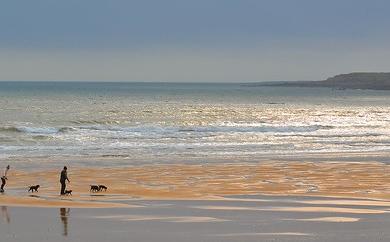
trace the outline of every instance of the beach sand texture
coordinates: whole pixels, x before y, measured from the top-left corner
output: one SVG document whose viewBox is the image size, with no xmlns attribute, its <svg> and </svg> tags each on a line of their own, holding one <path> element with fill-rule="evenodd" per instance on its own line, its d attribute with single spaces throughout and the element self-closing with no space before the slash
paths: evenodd
<svg viewBox="0 0 390 242">
<path fill-rule="evenodd" d="M 86 207 L 123 206 L 119 204 L 113 204 L 111 200 L 142 199 L 220 199 L 224 196 L 235 195 L 251 195 L 260 194 L 327 196 L 390 200 L 390 180 L 389 165 L 378 162 L 317 162 L 263 162 L 259 163 L 223 164 L 189 165 L 151 165 L 114 168 L 93 168 L 69 167 L 70 182 L 67 188 L 73 190 L 73 196 L 59 197 L 59 171 L 53 170 L 28 171 L 22 170 L 10 170 L 6 193 L 0 196 L 0 204 L 9 204 L 25 206 L 64 206 L 75 206 Z M 90 193 L 89 189 L 91 184 L 105 184 L 109 189 L 105 192 Z M 41 187 L 38 193 L 27 193 L 27 187 L 39 183 Z M 107 200 L 111 202 L 104 205 Z"/>
</svg>

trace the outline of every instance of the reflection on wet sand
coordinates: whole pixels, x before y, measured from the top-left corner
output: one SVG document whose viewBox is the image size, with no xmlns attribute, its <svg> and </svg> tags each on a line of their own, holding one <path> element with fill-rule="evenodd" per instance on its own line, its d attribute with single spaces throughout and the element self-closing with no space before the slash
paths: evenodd
<svg viewBox="0 0 390 242">
<path fill-rule="evenodd" d="M 68 217 L 70 210 L 70 208 L 60 208 L 60 217 L 63 224 L 63 236 L 67 236 L 68 234 Z"/>
<path fill-rule="evenodd" d="M 10 221 L 10 217 L 9 215 L 7 206 L 1 206 L 1 211 L 2 217 L 4 217 L 5 220 L 9 225 Z"/>
</svg>

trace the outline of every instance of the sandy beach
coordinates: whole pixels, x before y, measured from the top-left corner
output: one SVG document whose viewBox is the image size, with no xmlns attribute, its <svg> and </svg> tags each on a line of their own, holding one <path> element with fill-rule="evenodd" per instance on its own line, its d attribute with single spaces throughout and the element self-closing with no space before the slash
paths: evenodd
<svg viewBox="0 0 390 242">
<path fill-rule="evenodd" d="M 315 242 L 326 241 L 356 241 L 360 242 L 373 241 L 388 241 L 390 237 L 388 229 L 390 222 L 389 210 L 390 202 L 366 199 L 345 199 L 324 197 L 288 196 L 242 195 L 244 196 L 228 196 L 223 199 L 216 200 L 208 199 L 144 199 L 122 200 L 120 204 L 127 204 L 129 207 L 105 207 L 97 208 L 75 207 L 25 207 L 1 206 L 0 217 L 0 233 L 4 241 L 18 242 L 59 241 L 112 241 L 116 242 L 133 241 L 183 241 L 187 242 L 208 241 L 289 241 L 311 241 Z M 112 202 L 118 202 L 114 198 Z"/>
<path fill-rule="evenodd" d="M 73 196 L 59 196 L 58 171 L 52 170 L 28 171 L 15 169 L 10 172 L 6 192 L 0 196 L 1 214 L 3 218 L 0 228 L 1 235 L 6 235 L 7 241 L 115 241 L 174 241 L 356 241 L 385 241 L 390 239 L 390 235 L 384 227 L 390 224 L 390 205 L 389 188 L 390 178 L 387 164 L 378 162 L 361 162 L 357 163 L 345 162 L 263 162 L 259 163 L 186 165 L 154 165 L 117 168 L 95 168 L 69 167 L 70 182 L 67 187 L 73 190 Z M 106 192 L 89 192 L 89 184 L 104 184 L 109 187 Z M 29 184 L 41 184 L 39 192 L 26 192 Z M 110 237 L 102 232 L 106 226 L 110 226 Z M 32 221 L 39 221 L 39 225 L 29 226 Z"/>
<path fill-rule="evenodd" d="M 58 180 L 59 171 L 51 170 L 30 171 L 20 170 L 11 170 L 6 193 L 0 197 L 0 203 L 28 206 L 31 204 L 35 206 L 41 205 L 60 206 L 64 203 L 69 204 L 73 202 L 104 202 L 107 198 L 128 199 L 221 199 L 225 196 L 234 195 L 254 195 L 258 194 L 319 196 L 390 200 L 390 176 L 388 164 L 379 162 L 263 162 L 259 163 L 186 165 L 151 165 L 114 168 L 100 168 L 70 167 L 69 174 L 71 181 L 67 188 L 73 190 L 73 196 L 58 197 L 59 184 Z M 105 184 L 109 189 L 105 192 L 91 193 L 89 189 L 91 184 Z M 28 186 L 37 184 L 41 186 L 38 193 L 27 193 Z"/>
</svg>

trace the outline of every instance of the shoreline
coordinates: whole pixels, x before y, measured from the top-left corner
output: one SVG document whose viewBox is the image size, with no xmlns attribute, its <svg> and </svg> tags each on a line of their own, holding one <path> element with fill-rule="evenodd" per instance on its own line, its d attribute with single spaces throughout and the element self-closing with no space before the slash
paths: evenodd
<svg viewBox="0 0 390 242">
<path fill-rule="evenodd" d="M 168 164 L 133 166 L 117 168 L 98 168 L 70 167 L 69 172 L 70 182 L 67 189 L 73 189 L 73 196 L 62 197 L 58 196 L 59 186 L 58 177 L 59 171 L 51 170 L 28 171 L 11 169 L 9 175 L 5 193 L 0 196 L 0 205 L 39 206 L 118 207 L 127 206 L 122 201 L 145 199 L 160 200 L 223 200 L 230 196 L 251 195 L 328 197 L 336 198 L 374 200 L 379 201 L 390 201 L 390 168 L 387 163 L 377 162 L 280 162 L 271 161 L 267 162 L 253 163 L 195 164 L 182 165 L 174 164 Z M 93 184 L 103 184 L 108 186 L 108 191 L 91 193 L 88 187 Z M 39 192 L 31 193 L 27 192 L 27 186 L 41 184 Z"/>
</svg>

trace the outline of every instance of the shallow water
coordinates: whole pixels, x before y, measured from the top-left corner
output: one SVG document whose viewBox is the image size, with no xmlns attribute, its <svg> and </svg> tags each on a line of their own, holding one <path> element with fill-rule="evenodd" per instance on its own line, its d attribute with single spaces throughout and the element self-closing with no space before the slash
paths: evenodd
<svg viewBox="0 0 390 242">
<path fill-rule="evenodd" d="M 52 159 L 78 161 L 91 157 L 98 160 L 116 159 L 117 163 L 127 165 L 135 161 L 143 163 L 166 162 L 215 161 L 229 159 L 233 161 L 256 161 L 267 156 L 285 156 L 334 153 L 352 153 L 386 152 L 390 150 L 390 92 L 362 90 L 337 90 L 322 88 L 257 87 L 238 84 L 186 84 L 164 83 L 74 83 L 66 82 L 56 83 L 34 82 L 0 82 L 0 159 L 14 162 L 23 161 L 30 165 L 48 158 Z"/>
</svg>

